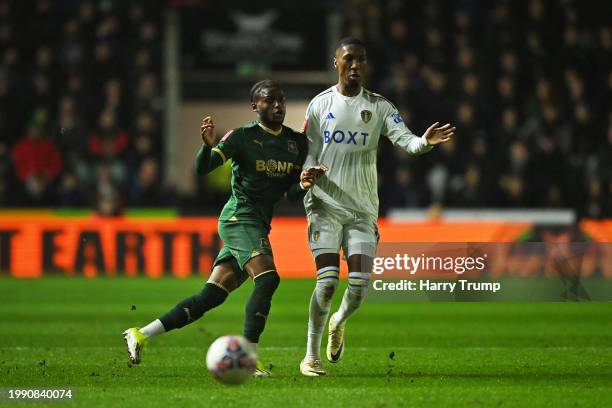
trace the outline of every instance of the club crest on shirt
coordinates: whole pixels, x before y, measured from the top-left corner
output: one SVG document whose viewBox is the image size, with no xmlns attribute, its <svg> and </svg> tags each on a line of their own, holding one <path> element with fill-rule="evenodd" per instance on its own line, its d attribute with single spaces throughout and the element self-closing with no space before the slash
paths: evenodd
<svg viewBox="0 0 612 408">
<path fill-rule="evenodd" d="M 372 112 L 368 110 L 362 110 L 361 113 L 361 117 L 364 122 L 364 123 L 368 123 L 371 120 L 372 116 Z"/>
<path fill-rule="evenodd" d="M 294 154 L 298 154 L 298 150 L 296 142 L 293 140 L 288 140 L 287 143 L 287 147 L 289 152 Z"/>
</svg>

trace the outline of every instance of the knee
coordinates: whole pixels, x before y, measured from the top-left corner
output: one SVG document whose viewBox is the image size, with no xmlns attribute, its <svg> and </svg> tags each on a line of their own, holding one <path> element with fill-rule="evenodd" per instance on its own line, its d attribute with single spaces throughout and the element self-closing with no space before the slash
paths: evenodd
<svg viewBox="0 0 612 408">
<path fill-rule="evenodd" d="M 255 286 L 271 294 L 275 292 L 278 287 L 280 283 L 280 277 L 276 271 L 272 271 L 256 276 L 254 279 Z"/>
<path fill-rule="evenodd" d="M 317 279 L 317 287 L 315 291 L 319 300 L 325 302 L 325 303 L 330 301 L 336 291 L 336 288 L 338 288 L 338 276 L 329 276 Z"/>
<path fill-rule="evenodd" d="M 326 279 L 321 279 L 317 280 L 317 291 L 320 295 L 323 301 L 330 301 L 333 296 L 337 288 L 338 284 L 338 278 L 328 278 Z"/>
<path fill-rule="evenodd" d="M 356 298 L 362 298 L 367 291 L 368 286 L 369 282 L 369 273 L 351 272 L 349 274 L 349 280 L 348 291 L 353 294 Z"/>
</svg>

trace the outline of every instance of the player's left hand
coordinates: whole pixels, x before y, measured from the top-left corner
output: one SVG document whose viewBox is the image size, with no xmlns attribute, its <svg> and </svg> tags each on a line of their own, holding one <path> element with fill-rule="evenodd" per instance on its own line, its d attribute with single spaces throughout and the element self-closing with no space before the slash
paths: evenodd
<svg viewBox="0 0 612 408">
<path fill-rule="evenodd" d="M 202 120 L 202 124 L 200 128 L 200 133 L 202 140 L 207 146 L 212 147 L 214 146 L 215 142 L 214 128 L 215 128 L 213 119 L 211 116 L 207 116 Z"/>
<path fill-rule="evenodd" d="M 436 122 L 429 127 L 425 132 L 422 137 L 426 139 L 427 143 L 430 145 L 435 145 L 447 142 L 452 139 L 454 135 L 455 127 L 451 127 L 449 123 L 439 127 L 439 122 Z"/>
<path fill-rule="evenodd" d="M 303 170 L 300 175 L 300 182 L 302 186 L 306 189 L 310 189 L 328 170 L 326 166 L 322 164 L 314 166 L 306 170 Z"/>
</svg>

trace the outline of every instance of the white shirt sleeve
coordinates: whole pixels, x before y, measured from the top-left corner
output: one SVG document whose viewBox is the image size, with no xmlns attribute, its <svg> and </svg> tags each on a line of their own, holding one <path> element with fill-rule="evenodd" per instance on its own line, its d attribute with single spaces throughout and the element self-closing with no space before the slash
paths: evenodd
<svg viewBox="0 0 612 408">
<path fill-rule="evenodd" d="M 308 153 L 302 169 L 306 170 L 317 165 L 318 163 L 322 148 L 322 136 L 320 133 L 320 126 L 315 103 L 311 103 L 307 110 L 304 125 L 304 132 L 307 138 L 308 144 Z"/>
<path fill-rule="evenodd" d="M 389 103 L 385 103 L 383 109 L 384 121 L 381 133 L 385 136 L 396 146 L 400 147 L 410 154 L 420 154 L 428 152 L 433 148 L 424 138 L 417 136 L 406 126 L 401 116 L 395 107 Z"/>
</svg>

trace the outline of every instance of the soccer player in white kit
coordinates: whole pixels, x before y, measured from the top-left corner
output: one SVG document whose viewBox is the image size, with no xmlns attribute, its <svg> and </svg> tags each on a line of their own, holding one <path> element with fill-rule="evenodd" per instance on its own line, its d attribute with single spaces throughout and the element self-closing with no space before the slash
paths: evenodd
<svg viewBox="0 0 612 408">
<path fill-rule="evenodd" d="M 395 106 L 382 96 L 364 89 L 363 82 L 367 67 L 366 48 L 358 38 L 349 37 L 340 41 L 335 54 L 334 65 L 338 74 L 338 83 L 315 97 L 307 108 L 304 130 L 308 140 L 308 155 L 304 164 L 304 170 L 321 164 L 329 170 L 307 194 L 304 199 L 308 222 L 308 238 L 317 268 L 316 285 L 310 301 L 307 348 L 306 356 L 300 364 L 300 372 L 308 377 L 325 375 L 320 356 L 321 339 L 333 296 L 338 284 L 340 259 L 339 252 L 342 247 L 349 271 L 349 283 L 339 308 L 330 318 L 326 358 L 335 364 L 344 354 L 344 331 L 346 321 L 362 303 L 368 286 L 372 263 L 378 240 L 377 222 L 379 202 L 378 198 L 376 161 L 379 138 L 383 134 L 395 145 L 412 154 L 429 152 L 435 145 L 449 141 L 453 137 L 455 128 L 448 124 L 441 126 L 437 122 L 430 126 L 420 138 L 407 128 Z"/>
</svg>

